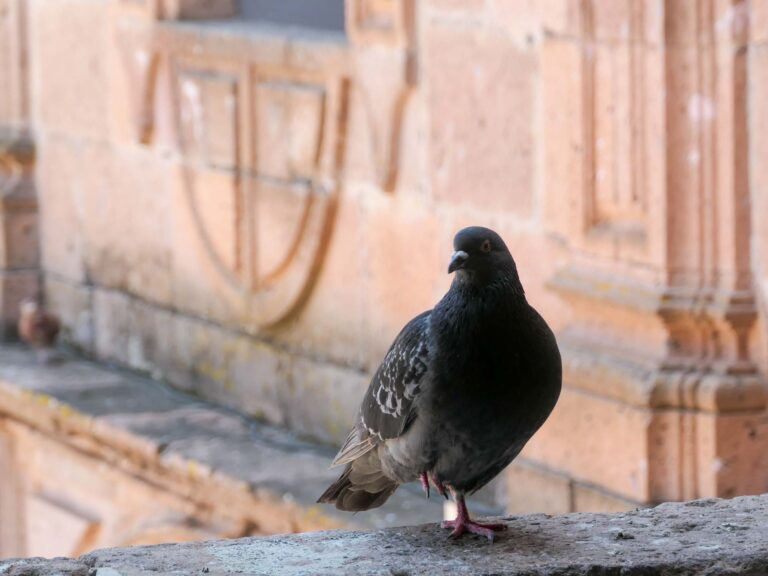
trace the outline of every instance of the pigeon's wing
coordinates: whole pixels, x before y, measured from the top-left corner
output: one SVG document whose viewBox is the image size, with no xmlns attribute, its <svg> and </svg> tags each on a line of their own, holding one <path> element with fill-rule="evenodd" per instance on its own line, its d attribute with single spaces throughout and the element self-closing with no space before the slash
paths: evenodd
<svg viewBox="0 0 768 576">
<path fill-rule="evenodd" d="M 421 390 L 429 363 L 429 320 L 431 311 L 427 311 L 412 319 L 398 335 L 372 379 L 363 401 L 356 424 L 333 462 L 332 466 L 350 463 L 371 450 L 378 444 L 387 439 L 395 438 L 403 434 L 415 417 L 413 402 Z"/>
</svg>

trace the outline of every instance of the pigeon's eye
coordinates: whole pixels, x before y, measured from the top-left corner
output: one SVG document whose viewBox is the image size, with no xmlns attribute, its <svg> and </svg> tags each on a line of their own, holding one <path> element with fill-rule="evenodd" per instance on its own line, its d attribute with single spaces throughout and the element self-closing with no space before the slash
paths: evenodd
<svg viewBox="0 0 768 576">
<path fill-rule="evenodd" d="M 482 244 L 480 248 L 482 252 L 487 253 L 491 251 L 491 245 L 490 241 L 486 239 Z"/>
</svg>

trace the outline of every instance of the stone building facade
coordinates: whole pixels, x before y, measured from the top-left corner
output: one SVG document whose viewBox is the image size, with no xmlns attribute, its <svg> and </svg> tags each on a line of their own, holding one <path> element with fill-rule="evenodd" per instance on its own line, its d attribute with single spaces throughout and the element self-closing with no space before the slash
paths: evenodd
<svg viewBox="0 0 768 576">
<path fill-rule="evenodd" d="M 557 331 L 565 363 L 565 390 L 554 415 L 506 474 L 510 511 L 620 510 L 659 501 L 768 492 L 768 415 L 766 411 L 768 250 L 768 3 L 761 0 L 345 0 L 344 24 L 309 27 L 264 22 L 257 6 L 225 0 L 0 0 L 0 302 L 5 326 L 12 326 L 20 295 L 33 291 L 39 276 L 50 306 L 64 318 L 66 340 L 92 356 L 142 370 L 198 395 L 330 444 L 342 440 L 368 378 L 403 323 L 438 300 L 450 282 L 445 270 L 454 231 L 470 223 L 492 226 L 504 236 L 518 263 L 529 298 Z"/>
</svg>

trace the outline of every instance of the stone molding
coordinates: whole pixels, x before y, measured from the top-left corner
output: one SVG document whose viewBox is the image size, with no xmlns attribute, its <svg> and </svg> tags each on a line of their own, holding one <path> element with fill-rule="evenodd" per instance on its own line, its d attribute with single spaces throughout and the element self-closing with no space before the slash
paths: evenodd
<svg viewBox="0 0 768 576">
<path fill-rule="evenodd" d="M 547 284 L 567 305 L 572 317 L 558 338 L 564 353 L 565 381 L 569 388 L 639 410 L 648 418 L 626 436 L 649 435 L 643 446 L 648 501 L 733 494 L 734 485 L 726 469 L 736 461 L 756 463 L 766 444 L 761 434 L 746 433 L 765 410 L 768 388 L 750 353 L 752 329 L 759 317 L 750 266 L 749 195 L 749 148 L 747 124 L 751 9 L 749 3 L 705 0 L 682 3 L 616 2 L 612 7 L 590 0 L 569 3 L 571 28 L 551 31 L 544 38 L 543 67 L 567 56 L 575 71 L 544 87 L 555 95 L 576 94 L 571 117 L 552 120 L 546 135 L 563 141 L 546 141 L 553 164 L 573 168 L 572 180 L 556 172 L 547 186 L 556 202 L 568 203 L 576 213 L 567 226 L 553 225 L 569 251 L 568 261 L 551 276 Z M 707 468 L 700 464 L 710 459 L 726 464 Z M 762 482 L 748 488 L 741 482 L 741 489 L 759 490 Z M 744 428 L 729 427 L 739 420 Z"/>
<path fill-rule="evenodd" d="M 728 293 L 682 287 L 666 287 L 629 281 L 625 278 L 588 272 L 578 269 L 562 269 L 549 281 L 549 287 L 567 300 L 584 301 L 589 305 L 629 310 L 637 314 L 650 315 L 658 319 L 661 325 L 672 334 L 676 323 L 713 324 L 724 319 L 735 332 L 734 349 L 730 350 L 732 357 L 720 357 L 699 353 L 675 354 L 680 346 L 673 341 L 667 343 L 668 349 L 657 356 L 646 357 L 646 366 L 652 365 L 661 372 L 698 370 L 703 374 L 722 375 L 724 390 L 719 398 L 734 409 L 752 408 L 757 409 L 765 407 L 765 387 L 758 375 L 756 367 L 748 358 L 747 333 L 758 314 L 751 290 L 739 290 Z M 737 400 L 727 401 L 732 394 L 742 395 L 731 387 L 729 377 L 735 377 L 745 384 L 749 381 L 755 392 L 748 406 Z M 611 345 L 607 341 L 601 345 L 604 353 L 611 353 Z M 642 356 L 638 355 L 636 362 L 642 366 Z M 570 335 L 578 331 L 572 325 Z"/>
<path fill-rule="evenodd" d="M 587 297 L 596 305 L 617 306 L 658 314 L 667 326 L 671 356 L 678 350 L 720 361 L 723 371 L 756 372 L 748 356 L 747 334 L 757 316 L 748 263 L 741 255 L 750 253 L 749 234 L 739 223 L 746 221 L 748 148 L 746 124 L 746 100 L 749 9 L 745 3 L 692 1 L 684 8 L 672 3 L 637 6 L 623 3 L 614 10 L 627 13 L 629 27 L 625 37 L 607 39 L 600 25 L 605 17 L 590 0 L 579 3 L 582 117 L 581 135 L 585 145 L 582 161 L 583 185 L 574 187 L 571 197 L 582 218 L 575 218 L 570 240 L 576 256 L 572 265 L 556 274 L 550 285 L 566 297 Z M 632 124 L 641 127 L 621 140 L 630 143 L 626 150 L 610 145 L 603 134 L 602 124 L 625 130 Z M 618 69 L 610 62 L 623 52 L 631 66 Z M 646 144 L 661 137 L 670 145 L 656 147 Z M 667 94 L 666 101 L 658 97 L 660 83 Z M 631 72 L 637 59 L 640 73 Z M 615 102 L 608 109 L 599 102 Z"/>
<path fill-rule="evenodd" d="M 703 575 L 755 575 L 768 573 L 768 555 L 764 544 L 768 535 L 768 495 L 727 500 L 700 500 L 617 514 L 571 514 L 551 516 L 541 514 L 503 518 L 508 527 L 492 545 L 471 536 L 458 543 L 449 539 L 436 523 L 374 532 L 341 531 L 148 547 L 100 550 L 76 559 L 25 559 L 0 562 L 0 571 L 9 576 L 28 574 L 78 576 L 106 574 L 130 576 L 148 571 L 159 573 L 233 573 L 306 574 L 331 575 L 346 574 L 484 574 L 540 576 L 574 574 L 621 574 L 627 576 L 654 574 Z"/>
</svg>

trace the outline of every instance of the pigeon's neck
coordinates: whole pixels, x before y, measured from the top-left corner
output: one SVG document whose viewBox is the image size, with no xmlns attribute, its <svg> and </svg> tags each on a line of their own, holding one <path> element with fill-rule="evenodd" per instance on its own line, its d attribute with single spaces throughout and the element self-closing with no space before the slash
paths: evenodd
<svg viewBox="0 0 768 576">
<path fill-rule="evenodd" d="M 516 270 L 497 271 L 491 276 L 484 276 L 480 273 L 475 271 L 460 271 L 456 276 L 451 286 L 451 291 L 455 291 L 464 298 L 487 300 L 499 299 L 512 305 L 519 304 L 527 304 L 523 287 Z"/>
<path fill-rule="evenodd" d="M 516 276 L 500 275 L 490 283 L 480 283 L 457 275 L 450 289 L 434 309 L 431 318 L 431 328 L 438 343 L 438 348 L 444 350 L 474 350 L 484 358 L 497 354 L 508 346 L 510 342 L 525 332 L 528 325 L 525 320 L 530 314 L 530 309 L 519 281 Z M 474 345 L 479 342 L 486 342 L 479 353 Z M 489 341 L 489 334 L 493 336 Z"/>
<path fill-rule="evenodd" d="M 500 324 L 504 330 L 512 329 L 519 324 L 512 320 L 517 317 L 524 317 L 528 312 L 529 307 L 521 284 L 516 275 L 499 275 L 490 282 L 479 282 L 474 278 L 463 275 L 457 275 L 448 292 L 435 309 L 434 321 L 442 327 L 437 330 L 448 334 L 456 330 L 464 337 L 473 334 L 475 329 L 483 329 Z"/>
</svg>

